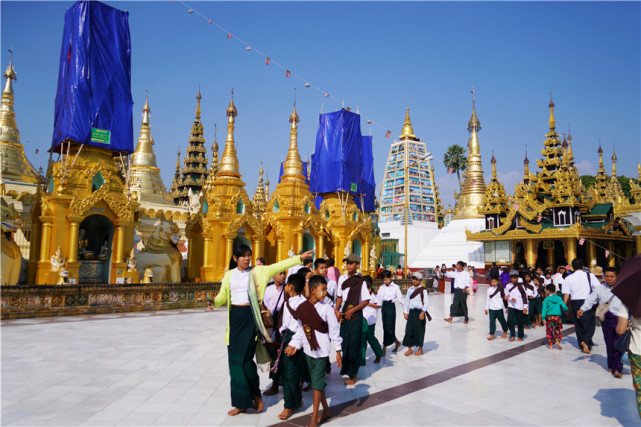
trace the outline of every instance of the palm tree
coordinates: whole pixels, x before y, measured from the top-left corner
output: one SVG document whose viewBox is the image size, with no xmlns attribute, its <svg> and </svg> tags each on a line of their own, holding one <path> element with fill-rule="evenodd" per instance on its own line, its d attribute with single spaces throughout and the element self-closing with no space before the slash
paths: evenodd
<svg viewBox="0 0 641 427">
<path fill-rule="evenodd" d="M 461 180 L 460 173 L 465 171 L 467 167 L 467 161 L 466 152 L 464 148 L 457 144 L 449 146 L 444 156 L 444 164 L 448 169 L 448 173 L 451 168 L 451 173 L 456 172 L 458 178 L 459 184 L 459 189 L 462 190 L 462 185 Z"/>
</svg>

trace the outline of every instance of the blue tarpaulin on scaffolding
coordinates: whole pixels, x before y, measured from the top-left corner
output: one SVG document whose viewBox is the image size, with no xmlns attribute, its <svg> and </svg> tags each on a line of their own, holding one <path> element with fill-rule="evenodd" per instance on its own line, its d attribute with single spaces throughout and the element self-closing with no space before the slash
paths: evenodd
<svg viewBox="0 0 641 427">
<path fill-rule="evenodd" d="M 362 191 L 359 187 L 362 160 L 361 145 L 360 115 L 342 109 L 338 111 L 320 115 L 316 143 L 312 162 L 310 191 L 315 194 L 330 193 L 340 191 L 358 194 Z"/>
<path fill-rule="evenodd" d="M 82 1 L 77 2 L 66 11 L 63 35 L 55 109 L 54 129 L 51 148 L 55 149 L 66 139 L 114 151 L 133 152 L 133 136 L 131 82 L 131 45 L 128 21 L 128 13 L 96 1 Z"/>
<path fill-rule="evenodd" d="M 364 207 L 361 207 L 361 197 L 357 196 L 354 200 L 358 208 L 365 212 L 375 212 L 375 190 L 376 186 L 374 173 L 373 169 L 374 165 L 372 141 L 372 136 L 362 136 L 362 164 L 360 182 L 359 186 L 362 194 Z"/>
<path fill-rule="evenodd" d="M 309 185 L 308 172 L 307 174 L 308 168 L 308 163 L 304 161 L 300 162 L 302 163 L 303 174 L 305 177 L 305 181 L 307 185 Z M 280 167 L 278 183 L 282 182 L 281 181 L 282 176 L 284 172 L 284 162 L 280 162 Z"/>
</svg>

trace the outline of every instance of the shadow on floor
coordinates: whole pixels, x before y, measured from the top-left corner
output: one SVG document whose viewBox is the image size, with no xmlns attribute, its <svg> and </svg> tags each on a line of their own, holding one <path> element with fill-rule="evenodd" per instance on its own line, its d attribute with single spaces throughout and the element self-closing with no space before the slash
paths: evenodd
<svg viewBox="0 0 641 427">
<path fill-rule="evenodd" d="M 639 417 L 636 406 L 636 398 L 634 390 L 622 389 L 599 389 L 595 395 L 594 398 L 600 402 L 601 415 L 607 417 L 615 419 L 623 426 L 632 425 L 639 425 Z"/>
</svg>

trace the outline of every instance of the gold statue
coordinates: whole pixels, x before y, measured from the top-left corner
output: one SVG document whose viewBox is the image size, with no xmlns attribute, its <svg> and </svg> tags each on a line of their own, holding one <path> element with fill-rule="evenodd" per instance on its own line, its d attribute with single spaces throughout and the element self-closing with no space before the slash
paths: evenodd
<svg viewBox="0 0 641 427">
<path fill-rule="evenodd" d="M 293 246 L 292 246 L 288 252 L 287 254 L 289 258 L 291 258 L 295 256 L 295 254 Z"/>
<path fill-rule="evenodd" d="M 144 276 L 142 281 L 140 282 L 143 283 L 151 283 L 154 275 L 153 271 L 150 267 L 146 267 L 144 271 Z"/>
<path fill-rule="evenodd" d="M 88 250 L 88 239 L 86 236 L 86 231 L 84 228 L 80 230 L 79 234 L 78 253 L 80 258 L 85 259 L 94 259 L 95 255 L 92 251 Z"/>
<path fill-rule="evenodd" d="M 377 258 L 376 253 L 376 247 L 377 246 L 373 245 L 369 255 L 370 255 L 370 264 L 375 267 Z"/>
<path fill-rule="evenodd" d="M 22 258 L 20 249 L 18 245 L 13 239 L 13 232 L 18 230 L 21 222 L 19 218 L 19 214 L 16 210 L 13 204 L 8 203 L 2 197 L 2 223 L 1 244 L 2 248 L 1 265 L 1 269 L 2 285 L 17 285 L 19 278 Z"/>
<path fill-rule="evenodd" d="M 65 264 L 65 259 L 62 255 L 62 253 L 61 246 L 59 245 L 56 251 L 50 260 L 51 262 L 51 272 L 55 272 L 60 273 L 64 270 Z"/>
<path fill-rule="evenodd" d="M 109 254 L 109 244 L 107 239 L 106 239 L 103 244 L 101 248 L 100 253 L 98 257 L 99 259 L 104 260 L 108 258 Z"/>
<path fill-rule="evenodd" d="M 132 248 L 130 255 L 127 261 L 127 272 L 136 272 L 135 250 L 136 249 Z"/>
</svg>

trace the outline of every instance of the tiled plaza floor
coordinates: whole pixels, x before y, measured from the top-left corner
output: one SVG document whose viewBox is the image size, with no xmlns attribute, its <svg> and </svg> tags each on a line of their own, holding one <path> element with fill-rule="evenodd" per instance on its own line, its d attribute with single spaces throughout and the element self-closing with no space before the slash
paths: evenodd
<svg viewBox="0 0 641 427">
<path fill-rule="evenodd" d="M 3 321 L 0 328 L 2 349 L 2 425 L 108 426 L 115 425 L 270 425 L 278 422 L 277 414 L 282 410 L 282 394 L 265 398 L 266 410 L 260 414 L 243 414 L 232 418 L 225 415 L 230 408 L 229 376 L 223 336 L 227 317 L 225 311 L 182 310 L 160 312 Z M 466 326 L 458 319 L 451 325 L 443 321 L 451 300 L 450 294 L 430 296 L 430 311 L 434 320 L 428 324 L 424 357 L 407 357 L 389 352 L 380 365 L 372 365 L 373 357 L 368 349 L 368 365 L 360 370 L 358 384 L 345 388 L 334 364 L 328 379 L 327 396 L 336 416 L 326 424 L 387 426 L 424 425 L 639 425 L 629 368 L 625 366 L 623 379 L 616 379 L 607 373 L 602 331 L 597 327 L 593 355 L 579 353 L 573 333 L 563 340 L 564 349 L 551 351 L 541 345 L 545 328 L 526 331 L 526 341 L 520 343 L 499 339 L 487 342 L 488 321 L 483 312 L 485 288 L 481 287 L 480 293 L 468 299 L 472 321 Z M 308 421 L 303 415 L 311 413 L 312 393 L 303 392 L 304 407 L 289 420 L 294 425 Z M 402 340 L 405 322 L 398 308 L 397 335 Z M 266 389 L 270 383 L 266 373 L 261 373 L 261 389 Z M 401 385 L 426 377 L 407 388 Z M 382 337 L 380 318 L 376 336 Z"/>
</svg>

